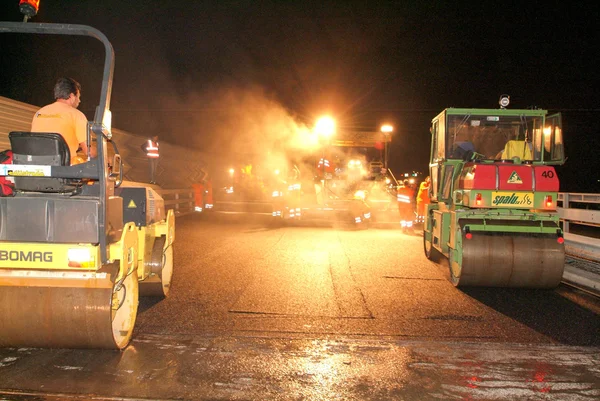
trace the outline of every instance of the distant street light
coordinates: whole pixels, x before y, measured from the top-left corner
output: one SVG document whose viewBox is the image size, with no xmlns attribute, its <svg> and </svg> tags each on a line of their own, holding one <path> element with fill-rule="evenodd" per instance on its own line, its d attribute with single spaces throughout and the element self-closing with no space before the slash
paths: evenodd
<svg viewBox="0 0 600 401">
<path fill-rule="evenodd" d="M 384 166 L 387 172 L 388 164 L 388 150 L 387 152 L 388 146 L 388 139 L 391 134 L 392 131 L 393 133 L 393 126 L 389 125 L 390 124 L 386 124 L 381 126 L 381 131 L 384 135 L 384 162 Z"/>
<path fill-rule="evenodd" d="M 335 121 L 330 116 L 326 116 L 318 119 L 315 126 L 315 131 L 321 138 L 325 139 L 329 138 L 335 134 Z"/>
</svg>

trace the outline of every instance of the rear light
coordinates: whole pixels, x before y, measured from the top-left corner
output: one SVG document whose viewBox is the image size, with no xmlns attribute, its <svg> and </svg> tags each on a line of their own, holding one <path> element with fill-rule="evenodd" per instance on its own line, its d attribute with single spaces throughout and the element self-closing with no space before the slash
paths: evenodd
<svg viewBox="0 0 600 401">
<path fill-rule="evenodd" d="M 559 228 L 557 231 L 557 241 L 559 244 L 563 244 L 564 242 L 564 237 L 562 232 Z"/>
<path fill-rule="evenodd" d="M 469 227 L 465 227 L 465 238 L 471 240 L 473 236 L 471 232 L 470 233 L 470 229 Z"/>
<path fill-rule="evenodd" d="M 475 202 L 477 206 L 481 206 L 482 204 L 482 195 L 481 193 L 477 193 L 476 195 Z"/>
<path fill-rule="evenodd" d="M 547 209 L 548 208 L 552 208 L 553 206 L 553 200 L 551 195 L 546 195 L 545 198 L 544 203 Z"/>
<path fill-rule="evenodd" d="M 91 250 L 86 248 L 73 248 L 67 250 L 68 264 L 69 267 L 90 268 L 96 268 L 96 258 L 94 254 L 92 254 Z"/>
</svg>

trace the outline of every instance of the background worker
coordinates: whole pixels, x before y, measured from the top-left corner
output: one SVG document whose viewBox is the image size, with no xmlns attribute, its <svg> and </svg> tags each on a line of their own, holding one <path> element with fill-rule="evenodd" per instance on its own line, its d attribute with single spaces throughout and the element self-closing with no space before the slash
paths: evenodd
<svg viewBox="0 0 600 401">
<path fill-rule="evenodd" d="M 154 135 L 149 139 L 142 144 L 141 148 L 145 153 L 149 161 L 150 175 L 150 184 L 156 184 L 155 175 L 159 157 L 159 147 L 158 136 Z"/>
<path fill-rule="evenodd" d="M 87 144 L 87 125 L 88 121 L 85 115 L 76 108 L 80 105 L 81 86 L 78 82 L 71 78 L 59 78 L 54 87 L 54 94 L 55 102 L 43 107 L 36 112 L 33 118 L 30 132 L 45 133 L 58 133 L 63 137 L 69 148 L 72 165 L 86 161 L 82 158 L 77 155 L 78 148 L 82 157 L 87 157 L 89 152 L 91 157 L 96 157 L 96 148 L 89 150 Z"/>
<path fill-rule="evenodd" d="M 424 221 L 425 209 L 426 205 L 430 203 L 429 192 L 430 182 L 430 178 L 431 177 L 427 176 L 424 181 L 420 184 L 416 200 L 416 205 L 417 223 L 423 223 Z"/>
<path fill-rule="evenodd" d="M 409 180 L 405 179 L 398 188 L 397 193 L 397 198 L 399 210 L 401 227 L 403 232 L 411 231 L 413 230 L 414 212 L 414 206 L 413 202 L 414 196 L 414 189 L 409 185 Z"/>
</svg>

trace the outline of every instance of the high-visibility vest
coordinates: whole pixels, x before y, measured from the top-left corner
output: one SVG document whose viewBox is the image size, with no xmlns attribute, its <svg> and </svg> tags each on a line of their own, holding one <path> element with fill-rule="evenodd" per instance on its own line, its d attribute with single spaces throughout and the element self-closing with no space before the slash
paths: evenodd
<svg viewBox="0 0 600 401">
<path fill-rule="evenodd" d="M 430 184 L 424 181 L 420 184 L 420 185 L 417 197 L 417 202 L 421 203 L 428 204 L 430 203 L 429 194 L 429 192 L 428 194 Z"/>
<path fill-rule="evenodd" d="M 159 146 L 158 142 L 154 142 L 150 139 L 149 139 L 146 146 L 146 153 L 147 157 L 152 158 L 158 158 L 159 156 Z"/>
<path fill-rule="evenodd" d="M 397 201 L 401 204 L 410 204 L 414 195 L 414 191 L 409 187 L 399 187 L 397 191 Z"/>
</svg>

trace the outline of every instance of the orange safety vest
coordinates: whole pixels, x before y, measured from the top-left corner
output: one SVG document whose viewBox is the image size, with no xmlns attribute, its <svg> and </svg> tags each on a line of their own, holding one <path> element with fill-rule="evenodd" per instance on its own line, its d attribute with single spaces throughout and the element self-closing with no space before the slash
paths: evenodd
<svg viewBox="0 0 600 401">
<path fill-rule="evenodd" d="M 149 139 L 145 148 L 147 157 L 152 158 L 158 158 L 159 156 L 159 146 L 158 142 L 154 142 L 150 139 Z"/>
<path fill-rule="evenodd" d="M 428 190 L 429 192 L 429 184 L 424 181 L 420 185 L 417 197 L 417 201 L 418 203 L 429 204 L 430 202 L 429 195 Z"/>
<path fill-rule="evenodd" d="M 401 204 L 407 204 L 407 205 L 411 204 L 413 200 L 414 192 L 412 188 L 408 187 L 399 187 L 397 191 L 397 201 Z"/>
</svg>

